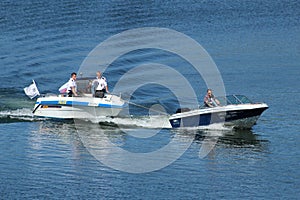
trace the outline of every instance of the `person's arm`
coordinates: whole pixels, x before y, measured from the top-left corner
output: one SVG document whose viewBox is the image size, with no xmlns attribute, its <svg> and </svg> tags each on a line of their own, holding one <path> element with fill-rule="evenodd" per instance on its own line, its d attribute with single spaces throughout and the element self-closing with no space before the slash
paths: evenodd
<svg viewBox="0 0 300 200">
<path fill-rule="evenodd" d="M 215 98 L 215 101 L 218 106 L 220 106 L 220 104 L 219 100 Z"/>
<path fill-rule="evenodd" d="M 205 102 L 208 107 L 214 107 L 212 104 L 207 101 L 208 102 Z"/>
<path fill-rule="evenodd" d="M 106 78 L 103 77 L 104 84 L 106 92 L 106 93 L 110 93 L 108 89 L 108 86 Z"/>
<path fill-rule="evenodd" d="M 77 91 L 76 93 L 75 87 L 71 87 L 72 93 L 75 95 L 73 96 L 78 96 Z"/>
</svg>

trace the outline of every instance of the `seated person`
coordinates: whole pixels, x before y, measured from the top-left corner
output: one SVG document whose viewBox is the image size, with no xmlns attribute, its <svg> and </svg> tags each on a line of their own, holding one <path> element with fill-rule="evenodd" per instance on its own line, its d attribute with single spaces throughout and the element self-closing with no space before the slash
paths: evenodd
<svg viewBox="0 0 300 200">
<path fill-rule="evenodd" d="M 204 103 L 206 107 L 215 107 L 220 105 L 220 103 L 214 96 L 211 89 L 208 89 L 207 92 L 206 96 L 204 98 Z"/>
</svg>

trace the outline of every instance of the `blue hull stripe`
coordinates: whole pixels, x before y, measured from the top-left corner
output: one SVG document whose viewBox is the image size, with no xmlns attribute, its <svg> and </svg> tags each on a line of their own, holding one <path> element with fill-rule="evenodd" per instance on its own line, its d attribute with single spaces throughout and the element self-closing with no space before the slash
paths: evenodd
<svg viewBox="0 0 300 200">
<path fill-rule="evenodd" d="M 47 105 L 54 105 L 71 106 L 83 106 L 96 107 L 113 108 L 121 108 L 125 107 L 125 105 L 119 106 L 120 105 L 103 104 L 100 103 L 96 106 L 89 106 L 89 102 L 72 101 L 39 101 L 41 102 L 36 102 L 36 104 Z"/>
</svg>

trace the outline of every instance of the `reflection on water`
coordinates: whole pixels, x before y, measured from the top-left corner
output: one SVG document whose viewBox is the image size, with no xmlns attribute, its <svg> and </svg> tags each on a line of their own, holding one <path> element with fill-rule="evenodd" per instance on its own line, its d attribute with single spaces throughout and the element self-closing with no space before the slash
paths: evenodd
<svg viewBox="0 0 300 200">
<path fill-rule="evenodd" d="M 233 129 L 231 130 L 198 130 L 195 135 L 195 142 L 200 143 L 207 137 L 218 138 L 218 145 L 222 144 L 223 146 L 235 148 L 241 147 L 245 148 L 258 147 L 262 145 L 262 143 L 264 143 L 268 141 L 266 140 L 259 139 L 259 136 L 255 134 L 252 130 L 246 129 Z"/>
<path fill-rule="evenodd" d="M 71 146 L 73 149 L 84 149 L 88 147 L 98 151 L 101 155 L 110 156 L 115 152 L 111 150 L 116 147 L 120 150 L 125 150 L 134 153 L 147 153 L 159 150 L 165 148 L 168 144 L 173 142 L 175 146 L 168 150 L 168 156 L 172 156 L 176 157 L 175 154 L 181 155 L 180 151 L 186 150 L 193 143 L 199 145 L 199 157 L 203 158 L 215 148 L 250 148 L 256 151 L 264 151 L 268 141 L 260 139 L 252 130 L 194 130 L 188 129 L 184 130 L 180 129 L 156 129 L 136 127 L 137 126 L 129 127 L 119 126 L 114 123 L 92 123 L 84 121 L 60 121 L 41 121 L 39 124 L 39 128 L 37 133 L 31 139 L 32 144 L 36 147 L 44 142 L 48 138 L 53 139 L 53 137 L 60 140 L 69 147 Z M 121 157 L 116 157 L 116 159 L 121 159 Z M 143 134 L 143 136 L 139 136 L 139 134 Z"/>
<path fill-rule="evenodd" d="M 74 121 L 72 120 L 44 120 L 46 121 L 42 121 L 39 123 L 39 127 L 38 132 L 41 134 L 50 134 L 48 133 L 63 135 L 68 135 L 77 131 L 74 125 Z"/>
<path fill-rule="evenodd" d="M 258 138 L 258 134 L 257 136 L 252 130 L 233 130 L 233 131 L 226 133 L 223 138 L 222 136 L 220 139 L 220 142 L 230 147 L 250 147 L 248 148 L 255 147 L 261 147 L 263 142 L 264 143 L 268 141 L 267 140 L 263 140 Z"/>
<path fill-rule="evenodd" d="M 38 128 L 36 131 L 32 131 L 31 136 L 28 141 L 33 151 L 27 152 L 32 156 L 38 155 L 49 156 L 57 156 L 59 155 L 67 159 L 68 158 L 75 159 L 75 160 L 79 158 L 84 149 L 82 145 L 79 137 L 78 137 L 76 129 L 72 120 L 68 121 L 49 121 L 40 121 L 38 124 Z"/>
</svg>

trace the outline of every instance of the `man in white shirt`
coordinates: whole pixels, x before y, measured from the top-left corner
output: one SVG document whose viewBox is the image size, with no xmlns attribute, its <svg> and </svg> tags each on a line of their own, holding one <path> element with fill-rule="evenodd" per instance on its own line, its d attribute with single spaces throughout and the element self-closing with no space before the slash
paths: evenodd
<svg viewBox="0 0 300 200">
<path fill-rule="evenodd" d="M 77 75 L 74 71 L 71 75 L 71 77 L 69 81 L 68 80 L 68 85 L 67 89 L 68 97 L 77 96 L 78 96 L 77 92 L 77 88 L 76 79 Z"/>
<path fill-rule="evenodd" d="M 105 77 L 103 77 L 100 71 L 97 71 L 96 76 L 97 74 L 97 76 L 93 83 L 94 84 L 96 83 L 97 85 L 95 93 L 95 97 L 103 98 L 104 97 L 104 93 L 109 93 L 108 88 L 107 82 Z"/>
</svg>

